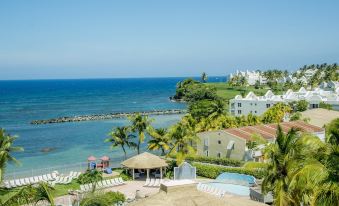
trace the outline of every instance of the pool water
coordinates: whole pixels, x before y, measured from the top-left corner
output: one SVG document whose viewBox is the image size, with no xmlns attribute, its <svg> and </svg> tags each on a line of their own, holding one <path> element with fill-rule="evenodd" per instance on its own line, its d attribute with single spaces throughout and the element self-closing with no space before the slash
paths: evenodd
<svg viewBox="0 0 339 206">
<path fill-rule="evenodd" d="M 215 188 L 220 189 L 228 193 L 229 193 L 241 196 L 249 196 L 250 192 L 249 187 L 240 185 L 231 184 L 216 182 L 210 182 L 205 184 Z"/>
<path fill-rule="evenodd" d="M 252 176 L 243 174 L 233 173 L 225 172 L 221 174 L 216 178 L 216 181 L 220 182 L 236 184 L 250 186 L 255 184 L 255 178 Z"/>
</svg>

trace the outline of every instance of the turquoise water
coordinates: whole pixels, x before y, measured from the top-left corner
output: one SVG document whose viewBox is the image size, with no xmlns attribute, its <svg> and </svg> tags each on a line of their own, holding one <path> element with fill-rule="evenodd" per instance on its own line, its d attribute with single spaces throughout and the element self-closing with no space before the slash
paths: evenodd
<svg viewBox="0 0 339 206">
<path fill-rule="evenodd" d="M 170 102 L 168 97 L 174 94 L 176 83 L 184 78 L 152 78 L 134 79 L 103 79 L 81 80 L 42 80 L 20 81 L 0 81 L 0 127 L 5 128 L 10 134 L 20 136 L 15 144 L 24 147 L 25 151 L 14 155 L 23 163 L 20 167 L 9 165 L 7 172 L 22 171 L 80 162 L 84 162 L 89 155 L 99 156 L 108 155 L 118 163 L 124 155 L 118 147 L 111 151 L 108 144 L 103 142 L 111 128 L 128 124 L 127 119 L 118 119 L 101 121 L 81 122 L 41 125 L 30 125 L 32 120 L 84 114 L 97 114 L 113 112 L 123 112 L 186 108 L 186 104 Z M 180 119 L 180 115 L 154 116 L 153 127 L 167 127 L 175 123 Z M 46 153 L 40 151 L 47 147 L 53 148 L 53 151 Z M 208 78 L 212 81 L 225 81 L 225 78 Z M 142 144 L 143 150 L 147 149 L 146 144 Z M 135 151 L 128 151 L 129 156 Z"/>
<path fill-rule="evenodd" d="M 255 178 L 252 176 L 243 174 L 233 173 L 225 172 L 221 174 L 216 178 L 217 181 L 222 182 L 230 182 L 234 183 L 238 182 L 239 184 L 254 185 L 255 183 Z"/>
<path fill-rule="evenodd" d="M 206 183 L 206 185 L 209 185 L 215 188 L 217 188 L 232 194 L 234 194 L 242 196 L 249 196 L 250 192 L 249 187 L 243 186 L 241 185 L 231 184 L 216 182 L 209 182 L 211 183 Z"/>
</svg>

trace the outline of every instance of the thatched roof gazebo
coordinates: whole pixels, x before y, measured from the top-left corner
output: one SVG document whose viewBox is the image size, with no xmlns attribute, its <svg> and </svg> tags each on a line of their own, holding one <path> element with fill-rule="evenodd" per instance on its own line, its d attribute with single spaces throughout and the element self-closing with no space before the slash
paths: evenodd
<svg viewBox="0 0 339 206">
<path fill-rule="evenodd" d="M 164 167 L 165 169 L 168 165 L 165 160 L 157 156 L 147 152 L 144 152 L 144 153 L 134 156 L 122 162 L 121 165 L 127 168 L 132 169 L 133 179 L 135 178 L 135 174 L 134 170 L 137 169 L 146 169 L 147 171 L 147 178 L 149 178 L 149 173 L 150 169 L 160 169 L 160 178 L 162 178 L 162 171 Z"/>
</svg>

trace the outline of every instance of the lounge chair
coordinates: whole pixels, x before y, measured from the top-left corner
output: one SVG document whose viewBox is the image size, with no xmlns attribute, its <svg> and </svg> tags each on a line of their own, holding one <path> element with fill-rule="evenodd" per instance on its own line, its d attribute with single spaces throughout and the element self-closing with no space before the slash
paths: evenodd
<svg viewBox="0 0 339 206">
<path fill-rule="evenodd" d="M 74 178 L 78 178 L 80 176 L 81 172 L 75 172 L 74 174 Z"/>
<path fill-rule="evenodd" d="M 150 182 L 150 180 L 151 179 L 147 178 L 145 183 L 144 186 L 148 186 Z"/>
<path fill-rule="evenodd" d="M 72 182 L 72 178 L 68 176 L 66 177 L 64 177 L 61 183 L 62 184 L 68 184 Z"/>
<path fill-rule="evenodd" d="M 8 189 L 12 188 L 11 187 L 11 186 L 9 182 L 10 181 L 4 181 L 3 184 L 4 182 L 4 187 Z"/>
<path fill-rule="evenodd" d="M 157 187 L 160 186 L 160 179 L 155 179 L 155 181 L 153 187 Z"/>
<path fill-rule="evenodd" d="M 22 186 L 25 186 L 26 184 L 24 179 L 23 178 L 19 179 L 19 180 Z"/>
<path fill-rule="evenodd" d="M 103 188 L 103 184 L 102 181 L 99 181 L 97 184 L 98 189 L 99 189 Z"/>
<path fill-rule="evenodd" d="M 118 179 L 121 184 L 124 184 L 124 180 L 120 177 Z"/>
<path fill-rule="evenodd" d="M 54 179 L 51 175 L 52 174 L 47 174 L 47 179 L 50 181 Z"/>
<path fill-rule="evenodd" d="M 43 181 L 43 178 L 41 174 L 40 176 L 38 176 L 39 183 L 41 181 Z"/>
<path fill-rule="evenodd" d="M 15 185 L 18 187 L 20 187 L 22 185 L 20 181 L 18 180 L 20 179 L 16 179 L 15 181 Z"/>
<path fill-rule="evenodd" d="M 48 181 L 49 180 L 47 176 L 48 175 L 44 175 L 42 176 L 44 181 Z"/>
<path fill-rule="evenodd" d="M 30 183 L 29 178 L 25 178 L 24 180 L 26 185 L 29 185 Z"/>
<path fill-rule="evenodd" d="M 155 181 L 155 179 L 151 178 L 150 177 L 150 181 L 148 185 L 149 187 L 154 185 Z"/>
<path fill-rule="evenodd" d="M 10 180 L 9 183 L 11 187 L 12 188 L 13 188 L 17 187 L 15 183 L 15 180 Z"/>
<path fill-rule="evenodd" d="M 114 178 L 114 181 L 116 186 L 120 185 L 120 181 L 119 183 L 118 178 Z"/>
<path fill-rule="evenodd" d="M 51 175 L 54 180 L 56 177 L 58 177 L 58 174 L 56 172 L 52 172 Z"/>
</svg>

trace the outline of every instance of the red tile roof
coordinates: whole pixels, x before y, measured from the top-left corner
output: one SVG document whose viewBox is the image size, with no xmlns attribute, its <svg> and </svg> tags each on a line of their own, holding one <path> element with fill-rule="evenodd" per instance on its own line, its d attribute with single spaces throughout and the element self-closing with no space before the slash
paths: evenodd
<svg viewBox="0 0 339 206">
<path fill-rule="evenodd" d="M 269 124 L 265 125 L 249 126 L 237 128 L 232 128 L 224 130 L 226 132 L 234 136 L 236 136 L 246 140 L 250 140 L 252 135 L 255 134 L 259 134 L 266 139 L 274 139 L 276 135 L 276 131 L 278 126 L 278 124 Z M 285 133 L 289 131 L 292 127 L 297 128 L 303 131 L 308 132 L 314 133 L 315 132 L 320 132 L 324 129 L 304 122 L 299 120 L 300 121 L 286 122 L 280 123 L 280 125 Z"/>
</svg>

